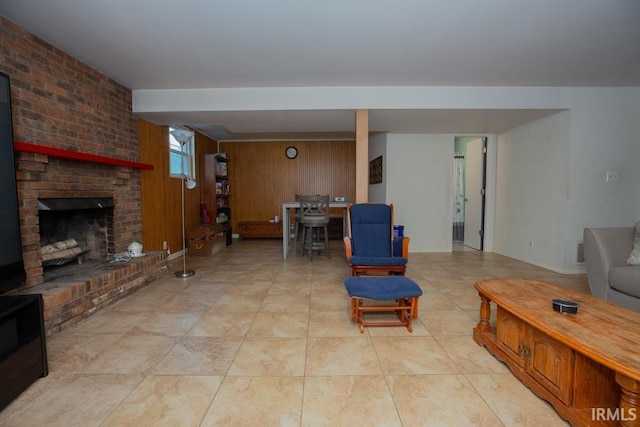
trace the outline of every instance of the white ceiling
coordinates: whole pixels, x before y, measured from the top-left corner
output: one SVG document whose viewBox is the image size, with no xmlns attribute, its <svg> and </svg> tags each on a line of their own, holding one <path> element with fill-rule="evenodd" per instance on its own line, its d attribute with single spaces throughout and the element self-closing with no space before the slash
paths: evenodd
<svg viewBox="0 0 640 427">
<path fill-rule="evenodd" d="M 284 87 L 403 86 L 640 86 L 640 0 L 269 0 L 22 0 L 18 1 L 0 0 L 0 14 L 133 90 Z M 353 135 L 353 110 L 298 111 L 185 112 L 170 111 L 142 116 L 157 123 L 192 124 L 218 138 L 229 139 L 262 136 Z M 558 110 L 371 110 L 369 122 L 371 132 L 496 133 L 552 113 Z"/>
</svg>

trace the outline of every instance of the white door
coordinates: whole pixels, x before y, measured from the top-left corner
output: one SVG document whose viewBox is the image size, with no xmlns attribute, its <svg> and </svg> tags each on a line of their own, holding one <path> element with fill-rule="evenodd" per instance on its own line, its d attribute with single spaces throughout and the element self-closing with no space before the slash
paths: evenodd
<svg viewBox="0 0 640 427">
<path fill-rule="evenodd" d="M 470 142 L 466 145 L 465 162 L 465 186 L 464 245 L 477 250 L 482 250 L 482 240 L 481 231 L 482 227 L 483 173 L 483 156 L 482 137 Z"/>
</svg>

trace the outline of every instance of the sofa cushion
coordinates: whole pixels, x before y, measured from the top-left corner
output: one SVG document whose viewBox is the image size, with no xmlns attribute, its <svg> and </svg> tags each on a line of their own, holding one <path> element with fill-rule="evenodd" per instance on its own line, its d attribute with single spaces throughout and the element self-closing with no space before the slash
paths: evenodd
<svg viewBox="0 0 640 427">
<path fill-rule="evenodd" d="M 627 259 L 627 265 L 637 266 L 640 265 L 640 222 L 637 222 L 634 227 L 635 231 L 634 243 L 633 248 Z"/>
<path fill-rule="evenodd" d="M 611 269 L 608 276 L 610 287 L 620 292 L 640 298 L 640 266 L 627 266 L 623 267 L 619 267 Z"/>
</svg>

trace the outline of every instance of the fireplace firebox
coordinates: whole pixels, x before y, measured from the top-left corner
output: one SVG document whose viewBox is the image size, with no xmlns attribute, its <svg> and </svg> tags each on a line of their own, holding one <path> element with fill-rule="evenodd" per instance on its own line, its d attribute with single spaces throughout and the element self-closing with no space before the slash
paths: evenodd
<svg viewBox="0 0 640 427">
<path fill-rule="evenodd" d="M 43 267 L 59 266 L 75 260 L 106 260 L 109 254 L 114 252 L 113 212 L 114 208 L 113 198 L 106 197 L 102 198 L 64 198 L 38 199 L 40 234 L 40 243 L 42 248 L 61 242 L 74 242 L 78 251 L 73 252 L 59 252 L 61 257 L 55 258 L 56 253 L 48 254 L 47 258 L 43 258 Z"/>
</svg>

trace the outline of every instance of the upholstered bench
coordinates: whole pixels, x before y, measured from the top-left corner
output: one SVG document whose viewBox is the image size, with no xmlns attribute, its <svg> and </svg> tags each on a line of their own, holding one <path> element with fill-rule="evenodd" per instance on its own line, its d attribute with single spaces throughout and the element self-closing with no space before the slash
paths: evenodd
<svg viewBox="0 0 640 427">
<path fill-rule="evenodd" d="M 344 283 L 350 298 L 350 310 L 351 320 L 359 324 L 360 332 L 364 333 L 364 326 L 404 326 L 412 333 L 411 319 L 417 318 L 418 310 L 418 299 L 422 294 L 421 288 L 409 278 L 402 276 L 359 276 L 345 279 Z M 364 313 L 380 313 L 382 312 L 395 312 L 399 321 L 364 322 Z M 376 301 L 395 301 L 397 305 L 378 305 L 364 306 L 364 299 Z"/>
</svg>

